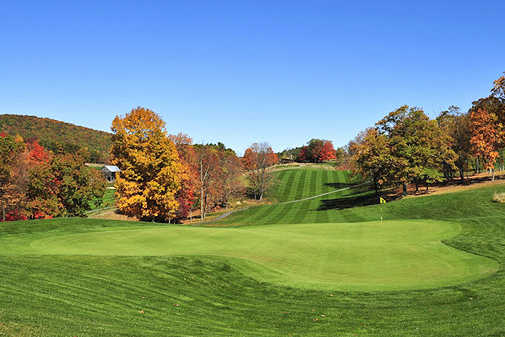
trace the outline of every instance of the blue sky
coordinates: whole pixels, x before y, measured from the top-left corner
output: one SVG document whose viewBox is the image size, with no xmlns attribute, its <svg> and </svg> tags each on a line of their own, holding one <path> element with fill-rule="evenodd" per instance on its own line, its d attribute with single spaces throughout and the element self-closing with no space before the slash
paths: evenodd
<svg viewBox="0 0 505 337">
<path fill-rule="evenodd" d="M 344 145 L 360 131 L 403 104 L 423 107 L 431 117 L 453 103 L 467 110 L 473 100 L 488 95 L 492 83 L 505 69 L 505 1 L 397 1 L 184 1 L 65 1 L 3 2 L 0 11 L 0 113 L 23 114 L 47 117 L 107 131 L 115 115 L 126 113 L 136 106 L 148 107 L 161 115 L 170 133 L 185 132 L 197 142 L 223 142 L 242 154 L 246 147 L 255 141 L 269 141 L 276 151 L 303 144 L 311 138 L 331 139 L 337 146 Z"/>
</svg>

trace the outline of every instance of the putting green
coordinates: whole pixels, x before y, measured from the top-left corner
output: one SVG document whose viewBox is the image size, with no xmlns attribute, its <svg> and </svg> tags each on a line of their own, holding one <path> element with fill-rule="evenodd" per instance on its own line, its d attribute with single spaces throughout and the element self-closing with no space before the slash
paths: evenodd
<svg viewBox="0 0 505 337">
<path fill-rule="evenodd" d="M 141 227 L 106 230 L 95 232 L 56 235 L 44 237 L 29 235 L 7 237 L 0 242 L 0 254 L 16 255 L 21 254 L 159 256 L 164 255 L 215 255 L 229 257 L 231 262 L 246 274 L 261 280 L 290 286 L 323 289 L 354 290 L 397 290 L 430 288 L 452 285 L 485 277 L 498 269 L 498 264 L 490 259 L 466 253 L 443 244 L 441 240 L 455 236 L 461 230 L 458 224 L 436 221 L 405 220 L 401 221 L 369 222 L 357 223 L 280 225 L 233 228 L 155 227 Z"/>
</svg>

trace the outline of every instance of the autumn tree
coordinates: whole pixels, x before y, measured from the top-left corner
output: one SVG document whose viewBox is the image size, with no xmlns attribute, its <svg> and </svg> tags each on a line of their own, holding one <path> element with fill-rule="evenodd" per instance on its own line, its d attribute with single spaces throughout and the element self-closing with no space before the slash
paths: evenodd
<svg viewBox="0 0 505 337">
<path fill-rule="evenodd" d="M 234 153 L 223 151 L 221 151 L 219 155 L 220 165 L 220 172 L 217 183 L 221 188 L 220 190 L 221 204 L 227 207 L 230 199 L 243 193 L 243 185 L 240 178 L 243 172 L 241 161 Z M 277 157 L 275 153 L 271 153 L 270 162 L 277 162 Z"/>
<path fill-rule="evenodd" d="M 104 194 L 106 186 L 105 180 L 100 171 L 89 167 L 85 166 L 85 158 L 78 153 L 74 154 L 59 154 L 52 156 L 48 161 L 42 162 L 31 169 L 27 186 L 27 195 L 28 199 L 26 207 L 29 211 L 31 218 L 44 218 L 56 216 L 85 216 L 87 211 L 91 209 L 91 202 L 97 200 L 101 200 Z"/>
<path fill-rule="evenodd" d="M 176 216 L 179 205 L 177 198 L 177 192 L 181 189 L 182 179 L 182 167 L 176 147 L 166 134 L 165 124 L 157 114 L 148 109 L 139 107 L 122 117 L 117 116 L 112 123 L 112 163 L 122 169 L 116 180 L 116 187 L 117 207 L 124 214 L 147 220 L 170 221 Z"/>
<path fill-rule="evenodd" d="M 363 133 L 350 145 L 352 154 L 352 159 L 354 163 L 354 173 L 367 180 L 372 182 L 378 199 L 379 198 L 381 189 L 388 183 L 394 183 L 396 180 L 395 173 L 395 169 L 398 164 L 398 160 L 393 156 L 391 147 L 387 136 L 378 132 L 377 128 L 369 128 Z"/>
<path fill-rule="evenodd" d="M 336 159 L 336 150 L 335 150 L 331 141 L 325 140 L 324 142 L 323 140 L 323 145 L 320 152 L 318 156 L 318 160 L 321 162 L 325 161 L 334 160 Z"/>
<path fill-rule="evenodd" d="M 474 154 L 483 160 L 485 169 L 493 171 L 492 179 L 494 180 L 494 166 L 499 154 L 497 150 L 498 140 L 498 131 L 496 127 L 496 116 L 490 114 L 484 109 L 481 108 L 470 112 L 470 125 L 471 137 L 470 141 L 472 148 Z"/>
<path fill-rule="evenodd" d="M 209 210 L 210 201 L 214 191 L 213 188 L 214 187 L 219 168 L 219 158 L 217 149 L 209 146 L 199 145 L 195 147 L 195 152 L 199 186 L 200 192 L 199 200 L 200 208 L 200 216 L 202 220 L 205 219 L 207 211 Z"/>
<path fill-rule="evenodd" d="M 6 221 L 6 210 L 9 199 L 9 186 L 12 176 L 12 166 L 18 159 L 24 148 L 24 143 L 15 140 L 15 138 L 2 133 L 0 136 L 0 188 L 1 216 L 2 221 Z"/>
<path fill-rule="evenodd" d="M 505 100 L 505 76 L 501 76 L 496 80 L 495 80 L 493 84 L 494 84 L 493 88 L 491 90 L 492 95 L 502 100 Z"/>
<path fill-rule="evenodd" d="M 300 148 L 297 152 L 297 160 L 303 162 L 310 162 L 319 163 L 324 161 L 336 159 L 336 154 L 335 150 L 331 141 L 319 139 L 311 139 L 306 145 Z"/>
<path fill-rule="evenodd" d="M 198 176 L 199 198 L 198 200 L 200 207 L 201 220 L 205 219 L 207 212 L 216 207 L 227 207 L 230 199 L 242 193 L 243 187 L 240 177 L 242 173 L 242 163 L 233 150 L 225 147 L 221 142 L 216 144 L 198 144 L 194 145 L 197 172 Z"/>
<path fill-rule="evenodd" d="M 181 164 L 181 187 L 176 195 L 176 199 L 179 203 L 179 207 L 176 213 L 176 218 L 179 219 L 186 218 L 190 215 L 197 198 L 198 182 L 198 174 L 195 151 L 192 145 L 192 138 L 185 134 L 180 133 L 176 135 L 169 135 L 170 140 L 175 144 Z"/>
<path fill-rule="evenodd" d="M 432 174 L 437 172 L 431 169 L 440 167 L 443 162 L 448 163 L 453 166 L 456 159 L 455 153 L 449 146 L 449 142 L 447 137 L 439 127 L 436 120 L 430 120 L 421 109 L 407 106 L 403 106 L 398 109 L 390 113 L 376 124 L 380 133 L 388 137 L 392 155 L 396 158 L 395 174 L 399 182 L 403 184 L 403 193 L 407 194 L 407 184 L 411 182 L 416 184 L 416 192 L 420 184 L 438 178 Z"/>
<path fill-rule="evenodd" d="M 245 156 L 251 157 L 245 162 L 249 163 L 245 167 L 248 171 L 248 177 L 249 187 L 255 198 L 261 201 L 267 191 L 273 184 L 273 175 L 266 169 L 276 163 L 277 157 L 268 143 L 254 143 L 251 147 L 246 150 Z"/>
<path fill-rule="evenodd" d="M 456 155 L 456 159 L 454 163 L 458 170 L 461 181 L 465 182 L 464 172 L 467 168 L 471 155 L 471 145 L 470 140 L 471 136 L 470 131 L 470 119 L 468 114 L 461 113 L 459 107 L 455 106 L 450 106 L 448 110 L 442 111 L 436 119 L 442 132 L 449 137 L 448 142 L 449 145 Z M 452 170 L 450 163 L 444 163 L 444 174 L 448 180 L 453 177 L 447 172 Z"/>
</svg>

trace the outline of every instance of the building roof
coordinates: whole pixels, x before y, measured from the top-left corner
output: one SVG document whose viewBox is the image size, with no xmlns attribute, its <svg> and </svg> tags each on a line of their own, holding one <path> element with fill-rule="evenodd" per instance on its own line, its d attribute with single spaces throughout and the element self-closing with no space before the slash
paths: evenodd
<svg viewBox="0 0 505 337">
<path fill-rule="evenodd" d="M 105 165 L 103 168 L 103 170 L 106 170 L 113 173 L 116 172 L 120 172 L 120 169 L 116 166 L 109 165 Z"/>
</svg>

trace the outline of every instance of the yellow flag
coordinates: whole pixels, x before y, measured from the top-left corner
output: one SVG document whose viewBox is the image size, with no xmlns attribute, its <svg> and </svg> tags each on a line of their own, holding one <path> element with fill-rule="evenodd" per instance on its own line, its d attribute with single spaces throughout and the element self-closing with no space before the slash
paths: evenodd
<svg viewBox="0 0 505 337">
<path fill-rule="evenodd" d="M 381 197 L 380 198 L 380 204 L 386 204 L 386 200 Z"/>
</svg>

